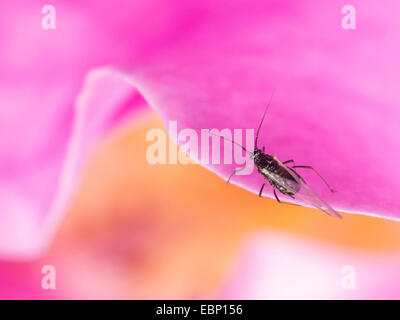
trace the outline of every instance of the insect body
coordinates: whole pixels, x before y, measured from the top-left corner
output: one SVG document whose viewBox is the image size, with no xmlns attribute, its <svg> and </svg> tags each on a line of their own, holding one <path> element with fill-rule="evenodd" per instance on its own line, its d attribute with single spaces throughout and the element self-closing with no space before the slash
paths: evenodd
<svg viewBox="0 0 400 320">
<path fill-rule="evenodd" d="M 270 185 L 274 188 L 278 189 L 281 193 L 287 195 L 292 196 L 299 191 L 300 187 L 290 173 L 279 164 L 273 157 L 270 162 L 266 163 L 263 158 L 266 156 L 270 158 L 270 156 L 265 154 L 260 153 L 259 155 L 255 155 L 254 161 L 259 173 L 263 175 L 265 179 L 269 181 Z M 290 189 L 284 186 L 289 183 L 292 184 L 292 188 Z M 259 195 L 262 196 L 262 189 Z"/>
<path fill-rule="evenodd" d="M 295 170 L 297 168 L 301 168 L 313 170 L 324 182 L 332 193 L 334 191 L 317 171 L 312 166 L 299 166 L 295 165 L 293 160 L 289 160 L 282 162 L 275 156 L 267 154 L 264 147 L 260 150 L 257 146 L 258 136 L 267 111 L 271 102 L 271 99 L 265 110 L 258 128 L 255 139 L 255 147 L 252 153 L 239 144 L 222 136 L 220 137 L 229 141 L 241 147 L 253 160 L 258 171 L 264 178 L 264 182 L 259 192 L 259 196 L 262 197 L 262 194 L 266 181 L 272 186 L 274 195 L 277 201 L 281 203 L 282 202 L 277 195 L 276 190 L 283 194 L 288 196 L 294 199 L 298 198 L 303 201 L 321 210 L 329 215 L 339 218 L 342 218 L 340 214 L 335 211 L 331 206 L 324 201 L 308 186 L 304 180 Z M 238 172 L 246 168 L 242 168 L 234 171 L 228 179 L 228 183 L 233 175 Z M 293 164 L 290 168 L 289 163 Z"/>
</svg>

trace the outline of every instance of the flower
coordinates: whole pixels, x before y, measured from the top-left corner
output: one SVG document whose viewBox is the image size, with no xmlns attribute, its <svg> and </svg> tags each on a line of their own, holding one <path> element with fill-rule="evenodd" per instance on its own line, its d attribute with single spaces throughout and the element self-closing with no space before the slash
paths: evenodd
<svg viewBox="0 0 400 320">
<path fill-rule="evenodd" d="M 309 184 L 337 210 L 398 219 L 399 215 L 400 172 L 395 165 L 400 156 L 397 142 L 399 110 L 398 106 L 399 43 L 395 41 L 400 23 L 396 15 L 400 5 L 394 0 L 387 0 L 384 7 L 380 2 L 356 2 L 357 30 L 344 30 L 341 25 L 341 5 L 327 1 L 294 3 L 288 1 L 187 1 L 125 1 L 117 8 L 106 0 L 76 4 L 66 0 L 55 3 L 57 21 L 55 31 L 41 28 L 40 4 L 27 1 L 18 5 L 11 1 L 3 1 L 0 8 L 3 17 L 0 47 L 0 103 L 0 255 L 9 258 L 23 258 L 35 256 L 46 248 L 74 193 L 85 158 L 98 138 L 116 127 L 147 103 L 158 112 L 165 125 L 170 120 L 177 120 L 180 128 L 256 128 L 273 88 L 276 92 L 260 137 L 260 144 L 283 160 L 294 159 L 298 165 L 313 165 L 339 192 L 332 195 L 313 173 L 303 173 Z M 263 179 L 256 173 L 249 177 L 236 177 L 233 181 L 248 190 L 258 192 Z M 228 165 L 206 165 L 225 179 L 234 167 Z M 264 192 L 271 197 L 271 189 Z"/>
<path fill-rule="evenodd" d="M 220 178 L 198 165 L 149 165 L 143 155 L 148 145 L 144 138 L 149 129 L 162 126 L 158 119 L 147 114 L 137 118 L 134 124 L 101 141 L 91 155 L 76 196 L 47 251 L 34 261 L 14 262 L 0 261 L 0 298 L 5 299 L 219 299 L 317 298 L 322 299 L 398 298 L 400 285 L 397 277 L 399 266 L 400 226 L 397 222 L 359 215 L 347 215 L 344 220 L 333 219 L 323 214 L 316 214 L 314 209 L 282 205 L 271 199 L 261 199 L 241 188 L 227 184 Z M 50 275 L 45 266 L 53 266 L 56 290 L 42 288 L 43 282 Z"/>
</svg>

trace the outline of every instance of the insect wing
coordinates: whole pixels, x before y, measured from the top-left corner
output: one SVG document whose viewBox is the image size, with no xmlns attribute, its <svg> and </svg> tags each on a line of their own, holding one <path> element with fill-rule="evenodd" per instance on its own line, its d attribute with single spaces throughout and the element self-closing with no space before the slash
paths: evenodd
<svg viewBox="0 0 400 320">
<path fill-rule="evenodd" d="M 287 167 L 277 160 L 280 166 L 284 169 L 293 177 L 294 181 L 270 174 L 269 177 L 275 181 L 278 184 L 282 186 L 287 190 L 295 195 L 295 197 L 307 203 L 331 216 L 336 217 L 342 219 L 342 216 L 338 213 L 328 204 L 324 201 L 305 183 L 302 180 L 296 173 L 293 169 Z"/>
<path fill-rule="evenodd" d="M 283 165 L 286 170 L 297 182 L 300 185 L 300 189 L 295 193 L 295 197 L 297 197 L 307 203 L 321 210 L 327 214 L 331 216 L 336 217 L 342 219 L 342 216 L 338 213 L 327 203 L 323 200 L 298 176 L 294 170 Z"/>
</svg>

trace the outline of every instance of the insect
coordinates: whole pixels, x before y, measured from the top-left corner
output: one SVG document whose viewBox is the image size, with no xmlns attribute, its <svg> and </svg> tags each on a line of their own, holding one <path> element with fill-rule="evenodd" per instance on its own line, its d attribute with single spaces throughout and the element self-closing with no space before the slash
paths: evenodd
<svg viewBox="0 0 400 320">
<path fill-rule="evenodd" d="M 262 197 L 262 193 L 266 183 L 269 182 L 273 189 L 274 196 L 279 203 L 294 204 L 281 201 L 276 193 L 276 189 L 282 194 L 295 199 L 297 198 L 307 203 L 333 217 L 342 218 L 342 216 L 338 213 L 327 203 L 323 200 L 307 185 L 305 181 L 295 169 L 300 168 L 311 170 L 321 178 L 331 192 L 335 192 L 329 185 L 325 179 L 311 166 L 295 165 L 294 160 L 289 160 L 282 162 L 275 156 L 265 153 L 265 147 L 259 149 L 257 144 L 260 131 L 265 117 L 271 102 L 272 96 L 264 111 L 261 121 L 258 127 L 255 139 L 253 152 L 249 151 L 239 144 L 222 136 L 218 136 L 239 146 L 251 157 L 258 171 L 264 178 L 264 182 L 259 192 L 259 197 Z M 234 171 L 228 178 L 227 182 L 228 184 L 233 175 L 242 170 L 247 169 L 244 167 Z M 287 164 L 292 164 L 291 168 Z"/>
</svg>

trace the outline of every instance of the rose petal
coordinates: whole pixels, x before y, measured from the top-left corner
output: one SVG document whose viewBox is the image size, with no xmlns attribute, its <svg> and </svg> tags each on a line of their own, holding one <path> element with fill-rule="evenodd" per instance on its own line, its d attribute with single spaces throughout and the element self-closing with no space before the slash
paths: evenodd
<svg viewBox="0 0 400 320">
<path fill-rule="evenodd" d="M 135 121 L 135 126 L 119 131 L 119 135 L 102 140 L 90 158 L 77 194 L 49 250 L 38 259 L 30 262 L 0 262 L 0 299 L 156 299 L 271 298 L 286 297 L 311 298 L 397 298 L 400 287 L 398 279 L 400 238 L 400 226 L 397 222 L 363 216 L 349 215 L 343 220 L 331 220 L 327 216 L 315 214 L 313 209 L 281 205 L 273 201 L 261 200 L 240 188 L 228 186 L 219 177 L 194 165 L 150 166 L 144 157 L 148 144 L 144 138 L 149 129 L 161 127 L 157 117 L 146 114 Z M 49 264 L 56 268 L 56 290 L 43 290 L 42 285 L 42 267 Z M 342 267 L 350 264 L 356 268 L 355 290 L 346 290 L 340 286 L 343 278 Z"/>
<path fill-rule="evenodd" d="M 341 4 L 328 1 L 293 3 L 286 1 L 189 2 L 127 1 L 115 10 L 109 3 L 97 1 L 77 5 L 62 1 L 54 3 L 57 13 L 57 30 L 42 30 L 41 25 L 40 5 L 29 2 L 17 5 L 9 0 L 1 3 L 0 82 L 1 87 L 0 142 L 0 210 L 0 254 L 12 256 L 34 254 L 40 250 L 62 214 L 77 181 L 76 174 L 80 164 L 95 138 L 116 125 L 113 114 L 140 100 L 135 89 L 158 111 L 167 125 L 169 120 L 177 120 L 180 128 L 256 128 L 274 86 L 276 91 L 259 143 L 283 160 L 295 159 L 297 164 L 312 165 L 340 192 L 331 196 L 317 177 L 305 172 L 305 177 L 313 188 L 338 210 L 398 218 L 400 203 L 398 198 L 400 170 L 385 170 L 399 159 L 397 140 L 399 111 L 398 104 L 399 44 L 395 41 L 400 23 L 395 15 L 400 5 L 394 0 L 372 2 L 354 1 L 357 12 L 357 30 L 344 30 L 341 26 Z M 107 92 L 98 92 L 92 101 L 106 100 L 103 107 L 84 107 L 95 111 L 95 115 L 85 115 L 91 122 L 86 122 L 73 107 L 79 93 L 84 96 L 83 82 L 89 70 L 111 64 L 129 74 L 132 88 L 120 81 Z M 257 193 L 263 178 L 255 173 L 250 177 L 235 177 L 236 184 Z M 234 165 L 206 165 L 224 178 L 233 170 Z M 98 114 L 101 120 L 92 126 L 92 119 Z M 114 80 L 115 70 L 108 73 Z"/>
<path fill-rule="evenodd" d="M 95 16 L 90 18 L 91 8 L 76 7 L 67 1 L 54 3 L 57 14 L 56 30 L 44 30 L 41 26 L 41 14 L 42 4 L 29 2 L 17 4 L 10 1 L 1 3 L 0 80 L 0 199 L 0 254 L 7 257 L 35 255 L 43 245 L 43 234 L 51 231 L 45 224 L 53 225 L 48 219 L 55 220 L 64 210 L 76 180 L 77 171 L 95 137 L 117 124 L 121 117 L 117 114 L 127 108 L 134 110 L 138 104 L 136 91 L 113 72 L 93 77 L 83 90 L 85 75 L 98 65 L 105 64 L 111 56 L 127 54 L 120 50 L 105 50 L 101 48 L 115 47 L 118 41 L 97 27 L 101 26 L 101 16 L 107 8 L 99 4 Z M 91 94 L 91 101 L 74 109 L 74 104 L 82 88 L 82 97 Z M 110 29 L 117 29 L 117 23 L 110 23 Z M 95 94 L 87 90 L 97 90 Z"/>
<path fill-rule="evenodd" d="M 21 257 L 34 256 L 44 247 L 66 207 L 79 177 L 79 168 L 95 139 L 109 131 L 131 115 L 134 110 L 143 105 L 143 99 L 132 86 L 114 70 L 103 66 L 130 66 L 148 58 L 168 43 L 171 35 L 188 17 L 179 13 L 179 4 L 154 1 L 125 1 L 115 6 L 107 1 L 92 1 L 76 4 L 66 1 L 56 1 L 52 3 L 56 11 L 56 30 L 46 30 L 42 28 L 42 3 L 28 2 L 2 1 L 0 5 L 0 106 L 0 240 L 0 255 L 6 257 Z M 190 12 L 192 5 L 188 4 L 185 9 Z M 93 70 L 94 74 L 88 75 Z"/>
<path fill-rule="evenodd" d="M 273 1 L 266 3 L 261 1 L 248 6 L 245 2 L 236 2 L 214 9 L 212 13 L 204 14 L 191 34 L 153 59 L 151 64 L 141 66 L 130 75 L 145 98 L 160 113 L 166 127 L 171 120 L 178 122 L 178 130 L 189 128 L 198 129 L 225 128 L 257 128 L 266 105 L 275 87 L 275 93 L 260 135 L 259 146 L 266 146 L 266 151 L 284 161 L 294 159 L 297 165 L 312 165 L 339 192 L 332 194 L 314 172 L 303 169 L 298 170 L 317 193 L 338 210 L 398 219 L 400 215 L 400 199 L 397 195 L 400 191 L 400 170 L 394 167 L 400 156 L 398 141 L 400 112 L 398 86 L 400 44 L 396 39 L 400 24 L 396 14 L 400 5 L 395 1 L 385 1 L 385 8 L 379 1 L 355 2 L 358 24 L 356 30 L 344 30 L 341 26 L 341 4 L 328 1 L 293 3 L 285 1 Z M 235 176 L 233 182 L 257 194 L 263 182 L 261 174 L 254 172 L 251 176 Z M 204 165 L 226 179 L 238 165 Z M 272 188 L 265 188 L 265 194 L 272 197 Z"/>
</svg>

